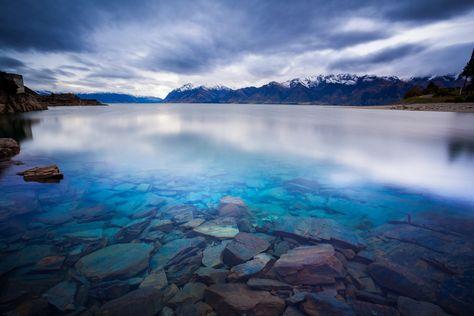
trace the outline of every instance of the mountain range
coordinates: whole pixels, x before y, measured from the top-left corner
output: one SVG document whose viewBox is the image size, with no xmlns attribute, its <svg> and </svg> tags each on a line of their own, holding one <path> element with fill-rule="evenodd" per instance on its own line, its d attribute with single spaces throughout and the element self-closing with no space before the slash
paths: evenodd
<svg viewBox="0 0 474 316">
<path fill-rule="evenodd" d="M 111 103 L 159 103 L 163 101 L 161 98 L 149 96 L 138 96 L 127 94 L 119 93 L 101 92 L 97 93 L 76 93 L 75 95 L 82 99 L 94 99 L 106 104 Z M 36 92 L 40 95 L 49 95 L 53 92 L 49 91 L 41 90 Z"/>
<path fill-rule="evenodd" d="M 163 101 L 173 103 L 275 103 L 298 104 L 323 104 L 346 105 L 379 105 L 396 103 L 400 101 L 408 90 L 415 86 L 426 87 L 431 81 L 440 87 L 450 88 L 462 86 L 462 80 L 454 75 L 423 77 L 415 77 L 408 79 L 403 79 L 393 76 L 358 75 L 348 74 L 332 74 L 330 75 L 321 75 L 304 78 L 298 78 L 282 82 L 271 82 L 260 87 L 248 87 L 237 89 L 233 89 L 223 86 L 206 87 L 187 84 L 170 92 Z"/>
</svg>

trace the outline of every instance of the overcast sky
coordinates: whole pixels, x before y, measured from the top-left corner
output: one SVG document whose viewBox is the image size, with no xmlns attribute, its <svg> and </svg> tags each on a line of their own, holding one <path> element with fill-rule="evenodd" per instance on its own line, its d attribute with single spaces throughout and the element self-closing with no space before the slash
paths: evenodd
<svg viewBox="0 0 474 316">
<path fill-rule="evenodd" d="M 136 1 L 114 0 L 109 1 L 79 0 L 0 0 L 0 70 L 23 74 L 26 84 L 32 88 L 56 91 L 85 92 L 107 91 L 164 97 L 169 91 L 186 83 L 213 85 L 222 84 L 234 88 L 319 74 L 342 73 L 412 76 L 453 73 L 459 73 L 469 57 L 474 46 L 474 0 L 320 1 L 230 1 Z"/>
</svg>

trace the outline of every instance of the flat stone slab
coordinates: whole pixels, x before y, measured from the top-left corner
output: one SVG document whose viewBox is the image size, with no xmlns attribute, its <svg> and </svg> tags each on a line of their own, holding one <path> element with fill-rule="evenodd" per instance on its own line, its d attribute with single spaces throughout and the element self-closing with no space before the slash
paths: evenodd
<svg viewBox="0 0 474 316">
<path fill-rule="evenodd" d="M 40 167 L 36 167 L 17 173 L 18 175 L 23 176 L 24 181 L 34 181 L 38 182 L 51 183 L 58 182 L 64 178 L 64 176 L 56 165 L 49 165 L 51 166 Z"/>
<path fill-rule="evenodd" d="M 245 280 L 261 272 L 265 271 L 271 262 L 273 258 L 269 255 L 265 253 L 262 253 L 257 255 L 251 260 L 241 264 L 237 265 L 232 268 L 228 277 L 228 280 L 235 282 Z"/>
<path fill-rule="evenodd" d="M 205 239 L 202 237 L 196 237 L 194 238 L 187 238 L 177 239 L 163 245 L 158 251 L 151 259 L 151 265 L 152 269 L 161 269 L 167 266 L 170 261 L 182 254 L 197 247 L 202 247 L 205 243 Z"/>
<path fill-rule="evenodd" d="M 217 238 L 233 238 L 240 232 L 234 218 L 229 217 L 227 218 L 221 218 L 214 220 L 206 222 L 197 227 L 193 229 L 197 233 Z"/>
<path fill-rule="evenodd" d="M 150 254 L 153 249 L 152 245 L 141 243 L 126 243 L 122 244 L 115 244 L 96 251 L 80 259 L 76 264 L 76 268 L 79 273 L 90 279 L 97 279 L 99 280 L 115 278 L 128 278 L 133 276 L 147 268 Z"/>
<path fill-rule="evenodd" d="M 268 249 L 270 246 L 269 242 L 264 239 L 255 236 L 257 235 L 241 232 L 235 236 L 235 237 L 225 248 L 223 252 L 223 259 L 224 263 L 231 266 L 235 265 L 240 264 L 251 259 L 256 255 Z"/>
<path fill-rule="evenodd" d="M 158 290 L 152 287 L 145 287 L 130 292 L 118 298 L 105 303 L 100 310 L 100 315 L 107 316 L 127 316 L 131 315 L 148 316 L 156 315 L 163 307 L 163 294 Z"/>
<path fill-rule="evenodd" d="M 276 235 L 284 236 L 306 241 L 327 242 L 339 247 L 352 249 L 358 251 L 365 248 L 365 244 L 358 235 L 346 229 L 333 220 L 325 218 L 303 218 L 291 216 L 285 216 L 280 218 L 273 223 L 273 230 Z"/>
<path fill-rule="evenodd" d="M 343 278 L 346 274 L 343 264 L 339 260 L 336 256 L 333 246 L 326 244 L 322 244 L 315 246 L 305 246 L 295 248 L 284 254 L 278 259 L 273 267 L 280 277 L 287 282 L 293 284 L 319 285 L 324 284 L 334 284 L 337 278 Z"/>
<path fill-rule="evenodd" d="M 281 315 L 283 312 L 285 307 L 285 303 L 281 298 L 272 295 L 268 292 L 264 291 L 257 291 L 251 290 L 246 284 L 232 283 L 225 284 L 216 284 L 211 286 L 206 289 L 204 294 L 206 302 L 211 305 L 218 315 L 227 315 L 231 316 L 244 315 L 266 315 L 270 316 L 275 315 Z"/>
<path fill-rule="evenodd" d="M 218 267 L 222 266 L 223 264 L 222 254 L 226 246 L 230 241 L 231 240 L 223 240 L 222 242 L 216 245 L 210 246 L 207 247 L 203 252 L 202 264 L 207 267 L 217 268 Z"/>
<path fill-rule="evenodd" d="M 75 295 L 76 293 L 77 287 L 76 283 L 72 282 L 65 281 L 58 284 L 53 287 L 43 294 L 43 297 L 51 304 L 61 311 L 70 311 L 75 309 L 74 302 Z"/>
<path fill-rule="evenodd" d="M 152 287 L 159 290 L 163 288 L 168 285 L 168 282 L 167 277 L 164 271 L 165 270 L 159 270 L 151 273 L 141 282 L 139 286 L 140 288 L 147 287 Z"/>
</svg>

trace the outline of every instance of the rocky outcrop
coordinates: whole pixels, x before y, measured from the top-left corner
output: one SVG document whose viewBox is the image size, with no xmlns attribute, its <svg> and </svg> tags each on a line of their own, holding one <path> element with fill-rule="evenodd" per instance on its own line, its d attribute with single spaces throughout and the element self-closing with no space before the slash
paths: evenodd
<svg viewBox="0 0 474 316">
<path fill-rule="evenodd" d="M 33 91 L 24 86 L 23 81 L 23 77 L 20 75 L 0 72 L 0 114 L 24 112 L 42 110 L 47 110 L 47 105 L 38 101 L 38 95 Z"/>
<path fill-rule="evenodd" d="M 78 105 L 82 106 L 87 105 L 103 105 L 102 103 L 94 99 L 82 99 L 71 93 L 40 95 L 35 92 L 24 85 L 22 75 L 0 72 L 0 114 L 25 112 L 43 110 L 47 110 L 48 106 L 57 106 Z"/>
<path fill-rule="evenodd" d="M 20 147 L 18 143 L 13 139 L 9 138 L 0 138 L 0 161 L 4 161 L 8 160 L 19 153 L 20 151 Z"/>
</svg>

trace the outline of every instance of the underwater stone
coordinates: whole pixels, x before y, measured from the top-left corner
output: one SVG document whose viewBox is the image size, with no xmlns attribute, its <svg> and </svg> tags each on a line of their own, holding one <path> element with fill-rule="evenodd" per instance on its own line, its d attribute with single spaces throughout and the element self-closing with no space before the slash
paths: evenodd
<svg viewBox="0 0 474 316">
<path fill-rule="evenodd" d="M 77 289 L 76 283 L 72 282 L 65 281 L 58 284 L 52 288 L 47 291 L 43 296 L 49 303 L 53 305 L 61 311 L 75 310 L 74 299 Z"/>
<path fill-rule="evenodd" d="M 129 292 L 131 287 L 128 281 L 114 280 L 113 281 L 109 281 L 98 283 L 91 287 L 88 293 L 90 296 L 99 300 L 109 300 L 117 298 L 124 295 Z"/>
<path fill-rule="evenodd" d="M 193 228 L 197 227 L 203 223 L 205 222 L 205 220 L 201 218 L 196 218 L 192 220 L 185 223 L 181 225 L 180 226 L 184 228 Z"/>
<path fill-rule="evenodd" d="M 232 238 L 236 236 L 239 232 L 236 223 L 234 219 L 230 217 L 224 218 L 218 218 L 218 219 L 206 222 L 195 228 L 194 229 L 195 232 L 205 235 L 217 238 Z"/>
<path fill-rule="evenodd" d="M 121 278 L 132 277 L 134 276 L 148 267 L 148 260 L 153 247 L 150 245 L 142 243 L 127 243 L 123 244 L 115 244 L 99 250 L 88 255 L 80 259 L 76 264 L 76 268 L 78 272 L 90 279 L 98 279 L 100 280 L 112 278 Z"/>
<path fill-rule="evenodd" d="M 131 315 L 150 316 L 156 315 L 163 307 L 163 294 L 158 290 L 152 287 L 146 287 L 144 288 L 140 288 L 108 302 L 103 305 L 100 310 L 100 315 L 107 316 L 127 316 Z"/>
<path fill-rule="evenodd" d="M 363 249 L 365 245 L 360 237 L 354 233 L 344 228 L 335 221 L 331 219 L 323 218 L 305 218 L 290 216 L 285 216 L 280 218 L 273 223 L 273 229 L 275 234 L 280 236 L 289 237 L 301 240 L 321 242 L 324 241 L 332 244 L 337 247 L 345 248 L 349 248 L 356 251 Z"/>
<path fill-rule="evenodd" d="M 228 273 L 229 275 L 229 270 L 225 269 L 216 269 L 209 267 L 200 267 L 195 273 L 194 275 L 198 281 L 200 281 L 208 285 L 221 283 L 225 283 Z"/>
<path fill-rule="evenodd" d="M 397 305 L 401 315 L 406 316 L 448 316 L 448 314 L 443 311 L 440 307 L 434 304 L 427 302 L 421 301 L 417 301 L 407 297 L 399 296 L 398 298 Z"/>
<path fill-rule="evenodd" d="M 265 291 L 257 291 L 251 290 L 246 284 L 232 283 L 228 283 L 226 284 L 216 284 L 209 287 L 205 291 L 205 301 L 220 315 L 232 316 L 243 315 L 269 315 L 267 316 L 280 315 L 283 313 L 285 306 L 285 302 L 280 298 L 272 295 Z"/>
<path fill-rule="evenodd" d="M 171 220 L 161 219 L 154 219 L 156 220 L 152 220 L 149 227 L 150 230 L 159 230 L 164 232 L 168 232 L 172 230 L 173 228 L 173 223 Z"/>
<path fill-rule="evenodd" d="M 263 272 L 267 269 L 268 265 L 272 262 L 273 258 L 269 255 L 265 253 L 257 255 L 251 260 L 241 264 L 237 265 L 232 268 L 228 277 L 228 280 L 234 282 L 243 281 L 261 272 Z"/>
<path fill-rule="evenodd" d="M 223 240 L 221 243 L 213 246 L 209 246 L 205 249 L 203 253 L 202 264 L 207 267 L 217 268 L 223 265 L 222 254 L 223 251 L 226 246 L 230 241 L 231 240 Z"/>
<path fill-rule="evenodd" d="M 434 300 L 434 293 L 431 293 L 427 287 L 423 279 L 406 268 L 395 263 L 384 260 L 384 261 L 375 262 L 369 265 L 368 270 L 370 276 L 374 279 L 376 283 L 382 287 L 396 292 L 405 296 L 411 297 L 418 300 Z"/>
<path fill-rule="evenodd" d="M 202 247 L 205 243 L 205 239 L 202 237 L 194 237 L 196 238 L 191 238 L 177 239 L 163 245 L 158 251 L 151 259 L 151 265 L 152 269 L 161 269 L 165 267 L 169 262 L 179 255 L 197 247 Z"/>
<path fill-rule="evenodd" d="M 348 304 L 335 298 L 333 294 L 322 291 L 324 292 L 306 294 L 306 300 L 302 303 L 302 308 L 307 315 L 317 315 L 352 316 L 356 316 L 355 312 L 351 308 Z"/>
<path fill-rule="evenodd" d="M 286 283 L 271 279 L 255 278 L 250 278 L 247 283 L 247 285 L 251 288 L 255 290 L 263 290 L 267 291 L 280 290 L 291 290 L 292 286 Z"/>
<path fill-rule="evenodd" d="M 168 301 L 168 304 L 175 307 L 182 304 L 187 302 L 194 303 L 198 301 L 203 299 L 204 292 L 207 287 L 205 284 L 198 282 L 192 282 L 186 284 L 179 292 Z"/>
<path fill-rule="evenodd" d="M 20 267 L 29 265 L 34 264 L 40 259 L 53 253 L 53 247 L 46 245 L 30 245 L 32 246 L 27 246 L 18 251 L 8 255 L 4 256 L 0 261 L 0 276 L 12 270 Z"/>
<path fill-rule="evenodd" d="M 394 307 L 385 305 L 371 303 L 364 301 L 355 300 L 350 302 L 350 306 L 351 306 L 356 315 L 367 316 L 377 315 L 390 316 L 400 316 L 400 313 Z M 401 314 L 404 316 L 406 315 Z"/>
<path fill-rule="evenodd" d="M 65 256 L 47 256 L 38 261 L 35 267 L 35 271 L 49 271 L 60 270 L 65 260 Z"/>
<path fill-rule="evenodd" d="M 269 248 L 270 244 L 264 239 L 260 238 L 253 234 L 246 233 L 240 232 L 225 248 L 223 252 L 223 260 L 226 264 L 231 266 L 239 264 L 249 260 L 253 257 L 259 253 L 263 252 Z"/>
<path fill-rule="evenodd" d="M 159 270 L 151 273 L 141 282 L 139 287 L 143 288 L 144 287 L 152 287 L 160 290 L 161 289 L 168 285 L 168 281 L 165 273 L 164 270 Z"/>
<path fill-rule="evenodd" d="M 169 207 L 166 211 L 165 209 L 165 213 L 169 215 L 173 221 L 179 224 L 187 222 L 192 220 L 196 211 L 196 207 L 192 205 L 177 205 Z"/>
<path fill-rule="evenodd" d="M 293 284 L 319 285 L 322 284 L 334 284 L 337 278 L 343 278 L 346 273 L 342 264 L 336 257 L 334 248 L 328 244 L 322 244 L 315 246 L 306 246 L 294 248 L 287 253 L 282 255 L 275 263 L 274 268 L 280 277 L 287 282 Z"/>
</svg>

